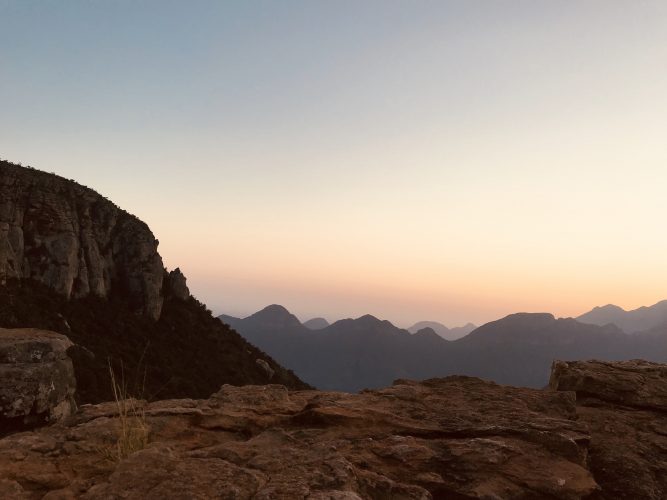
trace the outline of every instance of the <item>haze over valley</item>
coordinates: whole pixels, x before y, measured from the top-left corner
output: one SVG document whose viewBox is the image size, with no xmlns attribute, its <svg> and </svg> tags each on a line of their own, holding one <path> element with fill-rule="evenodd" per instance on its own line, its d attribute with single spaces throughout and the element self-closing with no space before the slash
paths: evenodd
<svg viewBox="0 0 667 500">
<path fill-rule="evenodd" d="M 615 306 L 598 307 L 576 319 L 571 318 L 557 319 L 546 313 L 517 313 L 475 328 L 471 325 L 457 329 L 448 329 L 439 323 L 423 322 L 408 330 L 399 328 L 387 321 L 368 315 L 353 319 L 343 319 L 317 329 L 310 328 L 281 305 L 271 305 L 243 319 L 221 314 L 218 318 L 242 334 L 247 340 L 261 348 L 308 383 L 326 390 L 358 391 L 362 389 L 383 387 L 400 378 L 421 379 L 451 375 L 470 375 L 505 384 L 542 388 L 547 384 L 553 359 L 590 359 L 617 360 L 638 358 L 667 363 L 667 319 L 663 315 L 666 302 L 659 302 L 653 306 L 627 312 Z M 441 328 L 439 334 L 428 324 Z M 639 323 L 644 327 L 642 332 L 635 328 Z M 622 327 L 614 323 L 615 318 Z"/>
</svg>

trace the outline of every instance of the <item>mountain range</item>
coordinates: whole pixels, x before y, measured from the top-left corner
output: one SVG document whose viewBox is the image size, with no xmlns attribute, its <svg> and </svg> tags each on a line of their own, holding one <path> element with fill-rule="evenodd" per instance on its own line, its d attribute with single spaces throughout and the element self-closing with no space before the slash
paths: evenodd
<svg viewBox="0 0 667 500">
<path fill-rule="evenodd" d="M 329 323 L 318 317 L 303 323 L 285 308 L 274 304 L 244 319 L 227 316 L 216 317 L 190 293 L 182 270 L 167 271 L 157 250 L 158 243 L 147 225 L 91 190 L 60 177 L 0 162 L 0 498 L 471 498 L 665 498 L 664 431 L 667 367 L 639 360 L 614 363 L 553 361 L 579 358 L 667 360 L 667 331 L 658 306 L 627 312 L 612 307 L 598 308 L 583 319 L 604 323 L 597 325 L 546 314 L 517 313 L 484 325 L 455 340 L 444 340 L 442 324 L 416 324 L 413 333 L 370 315 Z M 351 391 L 388 385 L 395 379 L 403 379 L 386 388 L 354 394 L 315 391 L 306 381 L 325 389 Z M 509 387 L 460 375 L 473 375 L 509 385 L 543 387 L 551 373 L 548 391 Z M 610 322 L 607 312 L 623 325 L 630 334 Z M 143 398 L 121 403 L 126 394 Z M 111 390 L 112 369 L 118 378 Z"/>
<path fill-rule="evenodd" d="M 474 324 L 470 323 L 460 327 L 449 328 L 441 323 L 433 321 L 422 321 L 415 324 L 407 329 L 411 333 L 416 333 L 425 328 L 429 328 L 445 340 L 455 340 L 463 337 L 473 331 L 476 327 Z"/>
<path fill-rule="evenodd" d="M 586 324 L 571 318 L 559 319 L 548 313 L 519 313 L 485 324 L 458 340 L 446 341 L 431 328 L 423 328 L 414 334 L 370 315 L 338 321 L 320 330 L 309 330 L 283 306 L 272 305 L 244 319 L 225 316 L 220 317 L 249 341 L 264 350 L 306 382 L 324 390 L 358 391 L 362 389 L 385 386 L 400 378 L 421 379 L 457 374 L 475 376 L 505 384 L 540 388 L 546 385 L 552 361 L 556 359 L 591 359 L 614 360 L 641 358 L 656 361 L 667 361 L 667 328 L 657 327 L 649 331 L 629 335 L 614 325 L 596 325 Z"/>
<path fill-rule="evenodd" d="M 600 307 L 596 307 L 592 310 L 578 317 L 577 320 L 583 323 L 599 325 L 614 324 L 627 333 L 634 333 L 644 331 L 662 326 L 667 326 L 667 300 L 663 300 L 651 306 L 646 306 L 633 310 L 627 311 L 620 307 L 612 304 Z"/>
<path fill-rule="evenodd" d="M 244 319 L 221 315 L 220 322 L 189 293 L 185 276 L 178 269 L 167 271 L 157 250 L 158 242 L 146 224 L 91 189 L 58 176 L 0 160 L 0 328 L 32 327 L 52 330 L 67 335 L 77 346 L 73 352 L 80 402 L 92 402 L 110 399 L 109 365 L 123 372 L 128 379 L 136 382 L 147 397 L 205 397 L 224 383 L 236 384 L 276 382 L 291 388 L 306 388 L 312 383 L 320 388 L 353 391 L 387 385 L 397 378 L 422 379 L 453 374 L 480 376 L 500 383 L 537 387 L 545 386 L 552 360 L 597 358 L 610 360 L 633 358 L 667 362 L 667 301 L 629 312 L 615 306 L 598 307 L 576 319 L 557 319 L 549 314 L 515 314 L 482 326 L 452 341 L 473 325 L 451 330 L 437 323 L 416 324 L 409 331 L 369 315 L 332 323 L 318 317 L 303 324 L 283 306 L 272 305 Z"/>
</svg>

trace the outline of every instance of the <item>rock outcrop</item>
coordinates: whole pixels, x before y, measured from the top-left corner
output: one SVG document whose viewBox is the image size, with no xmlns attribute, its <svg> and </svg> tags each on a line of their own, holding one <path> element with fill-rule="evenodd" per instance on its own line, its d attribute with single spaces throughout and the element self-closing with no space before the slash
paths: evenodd
<svg viewBox="0 0 667 500">
<path fill-rule="evenodd" d="M 92 295 L 106 297 L 115 292 L 126 298 L 135 309 L 155 319 L 159 318 L 162 306 L 163 263 L 157 251 L 158 242 L 146 224 L 121 209 L 94 191 L 58 176 L 0 161 L 0 284 L 11 278 L 30 279 L 42 282 L 68 298 Z"/>
<path fill-rule="evenodd" d="M 304 390 L 308 385 L 212 316 L 210 310 L 191 296 L 181 269 L 166 273 L 157 250 L 158 242 L 145 224 L 92 190 L 61 177 L 0 160 L 0 328 L 37 328 L 67 335 L 76 345 L 71 354 L 78 383 L 77 403 L 95 403 L 110 400 L 109 365 L 124 373 L 133 393 L 165 398 L 187 397 L 206 398 L 224 383 L 241 385 L 273 382 Z M 257 363 L 257 359 L 263 360 L 269 368 Z"/>
<path fill-rule="evenodd" d="M 52 332 L 30 329 L 0 330 L 0 435 L 9 430 L 27 428 L 44 423 L 57 421 L 71 414 L 75 407 L 73 398 L 76 386 L 72 363 L 66 352 L 73 345 L 67 337 Z"/>
<path fill-rule="evenodd" d="M 560 391 L 575 391 L 577 396 L 577 412 L 580 421 L 588 427 L 591 438 L 589 449 L 589 467 L 599 484 L 603 487 L 598 497 L 608 499 L 667 499 L 667 366 L 640 360 L 620 362 L 554 362 L 550 383 L 551 387 Z"/>
<path fill-rule="evenodd" d="M 187 300 L 190 296 L 190 292 L 187 286 L 186 282 L 186 278 L 181 271 L 180 268 L 177 268 L 169 273 L 169 289 L 173 296 L 181 300 Z"/>
<path fill-rule="evenodd" d="M 416 499 L 447 498 L 510 499 L 556 498 L 569 499 L 662 499 L 667 497 L 667 417 L 660 403 L 667 381 L 661 374 L 667 367 L 638 361 L 617 363 L 585 362 L 555 363 L 551 389 L 539 390 L 502 386 L 469 377 L 456 376 L 419 382 L 399 381 L 389 388 L 353 394 L 311 391 L 289 391 L 280 385 L 234 387 L 227 385 L 207 400 L 183 399 L 133 403 L 149 432 L 149 443 L 123 459 L 111 460 L 105 450 L 114 449 L 118 439 L 120 420 L 116 403 L 84 405 L 76 414 L 50 427 L 0 438 L 0 499 L 113 498 L 356 499 L 369 498 Z M 633 384 L 642 390 L 641 400 L 616 397 L 614 387 L 622 392 Z"/>
<path fill-rule="evenodd" d="M 590 436 L 585 425 L 576 419 L 574 393 L 504 387 L 469 377 L 451 377 L 420 382 L 398 381 L 391 388 L 354 394 L 308 391 L 289 392 L 280 385 L 234 387 L 225 386 L 208 400 L 167 400 L 143 405 L 141 411 L 151 432 L 149 446 L 116 463 L 105 459 L 100 450 L 114 446 L 119 425 L 115 403 L 85 406 L 66 423 L 28 433 L 16 434 L 0 440 L 0 496 L 7 498 L 89 498 L 177 498 L 340 499 L 385 498 L 418 499 L 445 498 L 583 498 L 600 489 L 586 464 Z"/>
</svg>

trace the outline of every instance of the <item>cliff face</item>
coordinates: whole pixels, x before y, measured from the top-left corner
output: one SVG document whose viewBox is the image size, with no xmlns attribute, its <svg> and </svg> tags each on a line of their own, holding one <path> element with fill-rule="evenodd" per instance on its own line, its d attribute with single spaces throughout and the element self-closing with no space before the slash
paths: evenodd
<svg viewBox="0 0 667 500">
<path fill-rule="evenodd" d="M 121 294 L 133 308 L 155 319 L 159 318 L 162 307 L 163 262 L 157 251 L 158 242 L 147 225 L 92 190 L 60 177 L 2 161 L 0 165 L 0 284 L 10 278 L 31 279 L 41 282 L 68 298 L 77 298 L 92 295 L 107 297 L 113 293 Z"/>
<path fill-rule="evenodd" d="M 74 344 L 71 354 L 77 385 L 77 402 L 84 403 L 105 401 L 112 397 L 109 366 L 124 374 L 133 394 L 149 398 L 206 397 L 223 384 L 274 383 L 301 389 L 310 387 L 212 316 L 205 306 L 191 296 L 184 276 L 178 268 L 167 274 L 157 250 L 158 242 L 145 224 L 90 189 L 58 176 L 0 161 L 0 328 L 29 328 L 53 331 L 67 336 Z"/>
</svg>

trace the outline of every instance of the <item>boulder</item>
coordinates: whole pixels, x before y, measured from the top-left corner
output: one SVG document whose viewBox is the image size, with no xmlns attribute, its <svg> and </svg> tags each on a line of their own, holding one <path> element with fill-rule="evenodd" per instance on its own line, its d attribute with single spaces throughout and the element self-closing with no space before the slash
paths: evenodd
<svg viewBox="0 0 667 500">
<path fill-rule="evenodd" d="M 667 497 L 667 366 L 640 360 L 618 362 L 584 361 L 565 362 L 559 361 L 554 363 L 550 383 L 553 389 L 577 392 L 577 412 L 580 421 L 588 426 L 591 436 L 589 448 L 589 468 L 602 488 L 593 498 L 618 499 L 648 499 L 661 500 Z"/>
<path fill-rule="evenodd" d="M 9 430 L 22 428 L 60 420 L 71 414 L 75 406 L 73 398 L 76 386 L 72 363 L 66 352 L 73 345 L 67 337 L 53 332 L 33 329 L 0 329 L 0 434 Z"/>
<path fill-rule="evenodd" d="M 266 373 L 268 381 L 272 379 L 275 373 L 273 369 L 269 364 L 269 363 L 262 359 L 256 359 L 256 364 L 262 368 L 262 370 Z"/>
</svg>

